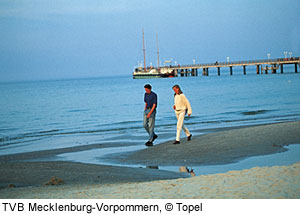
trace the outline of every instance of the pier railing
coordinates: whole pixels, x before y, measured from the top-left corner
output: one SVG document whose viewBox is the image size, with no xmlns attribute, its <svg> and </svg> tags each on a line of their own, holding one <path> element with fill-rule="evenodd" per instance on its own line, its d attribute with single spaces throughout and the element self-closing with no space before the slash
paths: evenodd
<svg viewBox="0 0 300 215">
<path fill-rule="evenodd" d="M 240 66 L 246 66 L 255 65 L 270 64 L 268 65 L 277 64 L 289 64 L 300 63 L 300 58 L 298 57 L 293 57 L 289 58 L 283 58 L 271 59 L 255 60 L 239 61 L 219 62 L 212 63 L 196 64 L 184 65 L 164 66 L 160 68 L 165 68 L 184 69 L 202 68 L 217 67 L 221 67 Z"/>
<path fill-rule="evenodd" d="M 173 65 L 160 67 L 160 69 L 153 67 L 147 67 L 150 69 L 157 69 L 159 72 L 161 68 L 166 68 L 170 76 L 198 76 L 198 69 L 203 69 L 202 75 L 207 76 L 209 75 L 209 68 L 216 68 L 218 75 L 221 75 L 221 68 L 225 67 L 229 67 L 231 76 L 233 73 L 233 67 L 237 67 L 242 66 L 244 75 L 246 75 L 246 66 L 256 66 L 256 74 L 264 74 L 262 73 L 268 74 L 269 69 L 272 73 L 276 73 L 280 67 L 280 73 L 283 73 L 284 65 L 289 64 L 294 64 L 295 69 L 295 73 L 298 73 L 298 68 L 300 65 L 300 57 L 291 57 L 289 58 L 266 59 L 260 60 L 234 61 L 223 62 L 207 63 L 201 64 L 179 65 Z M 170 71 L 171 68 L 171 73 Z"/>
</svg>

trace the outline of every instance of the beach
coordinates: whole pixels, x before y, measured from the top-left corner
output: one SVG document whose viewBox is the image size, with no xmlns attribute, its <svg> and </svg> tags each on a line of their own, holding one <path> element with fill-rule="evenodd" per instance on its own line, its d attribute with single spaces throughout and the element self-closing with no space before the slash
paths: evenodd
<svg viewBox="0 0 300 215">
<path fill-rule="evenodd" d="M 154 199 L 242 199 L 300 199 L 300 163 L 287 166 L 281 166 L 254 168 L 248 170 L 238 171 L 233 171 L 223 174 L 206 175 L 183 179 L 163 180 L 149 182 L 105 184 L 86 183 L 80 184 L 71 184 L 52 186 L 46 186 L 19 188 L 10 188 L 2 189 L 0 193 L 0 198 L 8 198 L 12 199 L 17 198 L 50 199 L 70 198 L 83 199 L 81 198 L 98 199 L 145 199 L 149 198 Z"/>
<path fill-rule="evenodd" d="M 271 154 L 286 151 L 283 147 L 292 144 L 300 144 L 300 122 L 290 122 L 288 123 L 283 123 L 264 125 L 253 126 L 242 128 L 237 128 L 225 131 L 202 135 L 194 137 L 191 141 L 187 141 L 186 138 L 182 138 L 181 144 L 174 146 L 172 141 L 168 141 L 162 144 L 158 144 L 153 147 L 131 153 L 126 153 L 111 155 L 105 159 L 112 161 L 117 161 L 121 163 L 125 163 L 149 165 L 157 166 L 176 165 L 180 166 L 185 165 L 215 165 L 236 162 L 247 157 Z"/>
<path fill-rule="evenodd" d="M 88 164 L 59 161 L 42 161 L 34 162 L 28 160 L 40 159 L 62 153 L 84 150 L 85 147 L 78 147 L 10 155 L 0 156 L 0 198 L 126 198 L 262 198 L 270 199 L 277 198 L 300 198 L 300 162 L 285 166 L 259 167 L 237 171 L 191 177 L 184 173 L 165 171 L 148 168 L 138 168 Z M 284 146 L 291 144 L 300 144 L 300 122 L 287 122 L 277 124 L 253 126 L 244 128 L 239 128 L 194 137 L 192 141 L 188 142 L 183 141 L 178 147 L 166 142 L 147 149 L 131 153 L 119 154 L 111 159 L 115 161 L 150 164 L 149 160 L 153 160 L 157 164 L 168 161 L 173 164 L 182 165 L 181 158 L 184 163 L 213 164 L 224 164 L 238 161 L 243 158 L 282 152 L 286 150 Z M 89 148 L 109 147 L 101 145 L 85 146 Z M 121 157 L 121 160 L 116 160 L 116 157 Z M 58 182 L 51 185 L 51 181 Z M 152 152 L 156 154 L 153 158 Z M 208 150 L 203 151 L 204 147 Z"/>
<path fill-rule="evenodd" d="M 127 201 L 139 207 L 162 202 L 162 206 L 156 212 L 162 214 L 190 214 L 190 210 L 172 210 L 187 204 L 201 205 L 201 214 L 210 215 L 209 207 L 220 209 L 217 214 L 233 214 L 234 208 L 242 207 L 237 214 L 293 214 L 300 210 L 294 206 L 300 204 L 300 53 L 300 0 L 280 1 L 179 1 L 71 1 L 13 1 L 5 0 L 0 2 L 0 56 L 0 215 L 15 214 L 38 214 L 93 213 L 88 210 L 78 210 L 72 206 L 84 208 L 107 204 L 107 209 Z M 154 215 L 153 211 L 139 210 L 119 211 L 120 214 L 149 214 Z M 93 212 L 103 214 L 116 212 L 97 209 Z M 248 199 L 249 201 L 226 201 L 231 199 Z M 295 202 L 292 208 L 282 202 Z M 64 202 L 77 203 L 67 208 Z M 53 210 L 54 204 L 57 209 L 62 205 L 64 210 Z M 253 199 L 266 199 L 266 201 L 250 201 Z M 89 199 L 94 202 L 99 204 L 89 204 Z"/>
</svg>

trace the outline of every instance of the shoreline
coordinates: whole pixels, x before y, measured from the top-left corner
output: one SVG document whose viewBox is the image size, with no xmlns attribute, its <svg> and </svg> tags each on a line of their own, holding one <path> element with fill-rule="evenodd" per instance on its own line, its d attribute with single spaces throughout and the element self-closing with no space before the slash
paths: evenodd
<svg viewBox="0 0 300 215">
<path fill-rule="evenodd" d="M 164 143 L 155 145 L 152 147 L 134 152 L 122 153 L 106 156 L 104 159 L 113 163 L 119 163 L 159 166 L 180 166 L 187 165 L 191 166 L 214 165 L 220 165 L 234 163 L 246 158 L 263 155 L 267 155 L 287 151 L 282 147 L 292 144 L 300 144 L 300 121 L 294 122 L 276 123 L 265 125 L 259 125 L 222 131 L 193 137 L 191 141 L 187 141 L 185 137 L 181 139 L 181 144 L 174 145 L 172 140 Z"/>
<path fill-rule="evenodd" d="M 240 157 L 245 158 L 255 156 L 272 154 L 285 151 L 282 147 L 292 144 L 300 144 L 300 121 L 291 121 L 287 122 L 271 123 L 265 124 L 251 125 L 227 127 L 223 128 L 207 129 L 214 132 L 205 133 L 207 134 L 193 136 L 192 141 L 188 142 L 187 143 L 186 138 L 181 138 L 181 144 L 175 146 L 181 150 L 187 150 L 189 146 L 192 148 L 185 157 L 195 157 L 191 152 L 194 148 L 200 146 L 198 145 L 207 141 L 210 145 L 212 141 L 220 141 L 224 144 L 228 144 L 230 148 L 234 147 L 229 143 L 232 139 L 237 138 L 235 141 L 235 147 L 237 141 L 247 141 L 248 144 L 250 139 L 254 137 L 256 142 L 250 145 L 257 145 L 257 140 L 261 138 L 259 146 L 266 145 L 262 142 L 271 140 L 271 143 L 266 146 L 271 150 L 264 148 L 264 151 L 252 149 L 252 153 L 247 155 L 247 153 Z M 121 147 L 136 146 L 136 144 L 124 143 L 120 144 L 108 143 L 102 143 L 98 144 L 84 145 L 70 147 L 35 151 L 21 153 L 0 155 L 0 163 L 4 162 L 29 161 L 27 160 L 51 159 L 47 161 L 55 161 L 54 157 L 61 154 L 72 153 L 97 149 L 117 148 Z M 139 164 L 136 160 L 138 156 L 140 156 L 147 151 L 154 158 L 153 161 L 158 159 L 153 156 L 152 152 L 158 153 L 165 150 L 169 147 L 169 149 L 174 149 L 173 141 L 168 141 L 157 144 L 154 143 L 154 147 L 148 147 L 141 150 L 131 152 L 117 153 L 114 155 L 110 155 L 103 160 L 112 161 L 111 165 L 124 162 L 128 164 Z M 233 163 L 224 161 L 203 163 L 209 165 L 219 165 Z M 141 163 L 141 165 L 151 165 L 154 163 Z M 256 132 L 263 131 L 263 133 L 260 134 Z M 115 158 L 121 155 L 121 159 Z M 139 160 L 145 160 L 146 156 Z M 239 159 L 232 161 L 234 162 L 239 161 Z M 78 162 L 76 161 L 65 161 L 68 162 Z M 272 130 L 275 126 L 276 131 Z M 209 156 L 212 152 L 208 152 Z M 160 165 L 164 167 L 168 165 Z M 246 137 L 241 137 L 246 134 Z M 269 130 L 266 132 L 266 128 Z M 173 166 L 173 164 L 167 164 Z M 181 166 L 183 163 L 179 163 Z M 284 138 L 287 136 L 288 139 Z M 292 129 L 292 134 L 290 131 Z M 258 153 L 254 151 L 259 151 Z"/>
<path fill-rule="evenodd" d="M 184 179 L 188 174 L 145 168 L 119 167 L 119 166 L 91 164 L 61 161 L 27 161 L 33 159 L 50 158 L 58 154 L 86 150 L 102 148 L 113 147 L 110 143 L 93 145 L 26 153 L 0 156 L 0 180 L 1 198 L 23 198 L 24 195 L 23 190 L 37 190 L 41 190 L 42 194 L 38 194 L 39 197 L 46 198 L 51 198 L 51 194 L 43 193 L 50 189 L 70 188 L 70 192 L 75 187 L 78 189 L 85 189 L 90 186 L 100 186 L 104 187 L 117 186 L 128 186 L 132 184 L 138 185 L 142 183 L 154 183 L 156 188 L 160 182 L 169 182 L 185 180 L 185 183 L 189 184 L 198 177 L 217 177 L 230 172 L 208 175 L 202 175 L 190 178 Z M 179 146 L 174 146 L 170 141 L 142 150 L 129 153 L 123 153 L 117 162 L 124 163 L 136 162 L 149 166 L 154 164 L 148 160 L 154 161 L 158 164 L 165 162 L 165 165 L 169 164 L 182 166 L 182 159 L 186 160 L 184 164 L 191 163 L 212 165 L 216 163 L 223 164 L 239 161 L 241 159 L 254 156 L 277 153 L 285 150 L 283 146 L 291 144 L 300 144 L 300 121 L 291 122 L 252 126 L 244 128 L 237 128 L 193 137 L 192 141 L 188 142 L 183 140 Z M 283 166 L 274 172 L 274 167 L 258 167 L 247 170 L 235 171 L 237 179 L 246 171 L 252 174 L 250 170 L 255 169 L 263 169 L 272 171 L 268 174 L 275 174 L 282 169 L 289 168 L 295 168 L 299 170 L 300 164 L 297 163 L 293 165 Z M 44 186 L 52 177 L 60 178 L 65 182 L 61 185 L 57 186 Z M 299 197 L 300 189 L 297 188 L 296 194 L 290 195 Z M 116 162 L 115 156 L 120 156 L 120 154 L 109 156 Z M 60 194 L 56 198 L 63 198 L 64 194 Z M 166 198 L 174 198 L 170 193 Z M 184 198 L 193 198 L 193 192 L 190 196 Z M 16 188 L 8 188 L 10 184 Z M 71 196 L 64 196 L 68 198 L 73 198 L 72 194 Z M 76 196 L 80 198 L 86 198 L 83 196 Z M 290 177 L 298 177 L 297 174 Z M 131 144 L 124 144 L 125 147 Z M 36 198 L 32 195 L 28 197 Z M 282 195 L 282 197 L 291 197 Z M 119 195 L 120 198 L 125 198 Z M 264 175 L 258 177 L 264 177 Z"/>
<path fill-rule="evenodd" d="M 300 199 L 300 163 L 298 162 L 288 166 L 257 167 L 240 171 L 230 171 L 226 173 L 218 174 L 196 176 L 191 178 L 182 178 L 170 180 L 162 180 L 146 182 L 103 184 L 98 183 L 90 184 L 67 184 L 63 185 L 1 189 L 0 198 L 15 199 Z"/>
</svg>

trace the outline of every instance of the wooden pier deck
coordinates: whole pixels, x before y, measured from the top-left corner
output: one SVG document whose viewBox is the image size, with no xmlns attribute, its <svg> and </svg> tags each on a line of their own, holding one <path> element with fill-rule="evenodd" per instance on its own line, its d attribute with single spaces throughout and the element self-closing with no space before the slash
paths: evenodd
<svg viewBox="0 0 300 215">
<path fill-rule="evenodd" d="M 209 68 L 216 68 L 219 76 L 221 75 L 221 68 L 228 67 L 231 75 L 233 75 L 233 67 L 243 67 L 243 74 L 246 75 L 246 66 L 256 66 L 256 74 L 268 74 L 270 69 L 270 73 L 277 73 L 277 71 L 280 67 L 280 73 L 284 73 L 284 65 L 294 64 L 295 72 L 296 74 L 298 71 L 298 66 L 300 67 L 300 57 L 292 57 L 290 58 L 282 58 L 262 60 L 239 61 L 227 62 L 219 62 L 204 64 L 179 65 L 164 67 L 160 68 L 172 68 L 175 76 L 198 76 L 198 70 L 202 70 L 202 75 L 207 76 L 209 75 Z"/>
</svg>

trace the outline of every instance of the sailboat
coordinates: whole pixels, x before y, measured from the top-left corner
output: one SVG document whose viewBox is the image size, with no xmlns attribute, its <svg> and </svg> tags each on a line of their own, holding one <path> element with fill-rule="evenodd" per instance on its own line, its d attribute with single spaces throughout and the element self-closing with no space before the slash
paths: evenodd
<svg viewBox="0 0 300 215">
<path fill-rule="evenodd" d="M 158 78 L 175 77 L 175 72 L 172 68 L 168 67 L 160 67 L 159 58 L 158 39 L 158 37 L 156 33 L 157 49 L 157 68 L 151 66 L 149 67 L 146 66 L 146 54 L 144 38 L 144 29 L 143 32 L 143 47 L 144 63 L 144 67 L 143 67 L 140 65 L 134 69 L 133 76 L 134 79 L 156 78 Z"/>
</svg>

